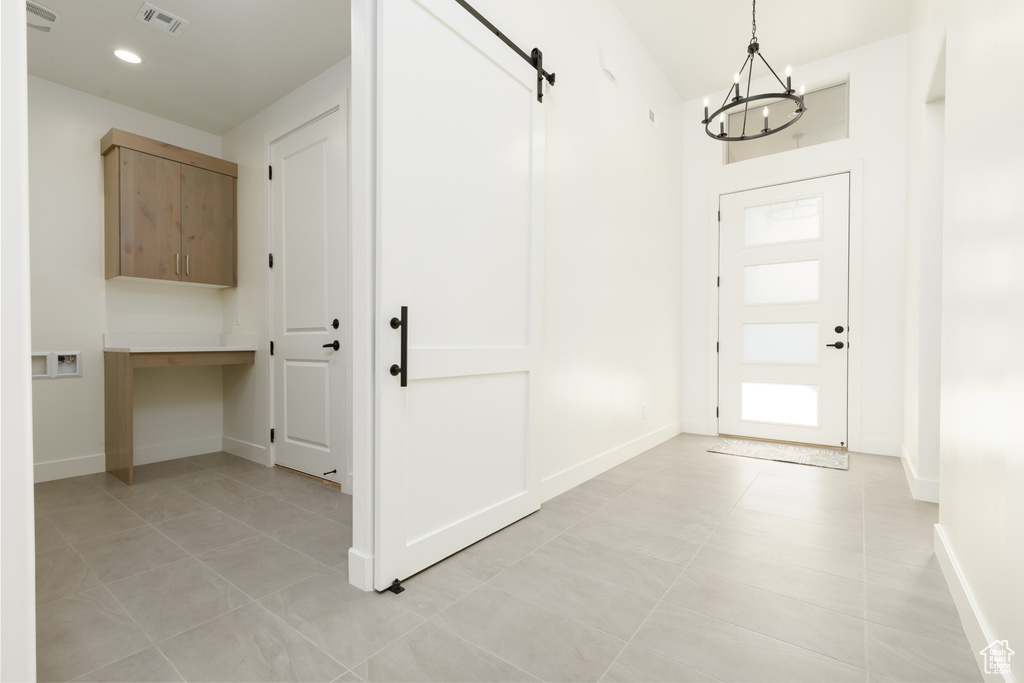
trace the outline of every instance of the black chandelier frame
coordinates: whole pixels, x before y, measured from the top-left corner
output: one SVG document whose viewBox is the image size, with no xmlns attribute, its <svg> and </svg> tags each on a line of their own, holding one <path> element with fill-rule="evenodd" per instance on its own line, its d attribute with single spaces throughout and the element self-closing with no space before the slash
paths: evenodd
<svg viewBox="0 0 1024 683">
<path fill-rule="evenodd" d="M 703 122 L 707 136 L 717 140 L 727 142 L 751 140 L 761 138 L 781 131 L 795 124 L 806 110 L 803 95 L 796 95 L 791 85 L 791 77 L 787 75 L 785 84 L 760 52 L 760 48 L 756 35 L 756 0 L 753 1 L 754 16 L 752 36 L 747 48 L 748 55 L 737 75 L 742 76 L 744 69 L 747 69 L 746 95 L 740 96 L 740 77 L 728 91 L 721 107 L 709 115 L 707 106 L 704 107 L 704 117 Z M 791 113 L 788 122 L 774 128 L 769 128 L 765 119 L 765 127 L 756 133 L 747 134 L 746 129 L 750 103 L 762 100 L 789 100 L 796 103 L 795 116 Z M 760 58 L 782 88 L 781 92 L 750 95 L 755 58 Z M 743 123 L 739 136 L 729 135 L 728 130 L 728 113 L 743 106 Z M 720 115 L 722 118 L 718 133 L 712 132 L 711 125 Z"/>
</svg>

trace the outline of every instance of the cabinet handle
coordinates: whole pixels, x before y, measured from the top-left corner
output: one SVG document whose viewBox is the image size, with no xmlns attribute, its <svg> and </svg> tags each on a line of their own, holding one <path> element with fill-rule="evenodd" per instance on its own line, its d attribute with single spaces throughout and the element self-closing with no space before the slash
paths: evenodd
<svg viewBox="0 0 1024 683">
<path fill-rule="evenodd" d="M 180 253 L 176 253 L 176 274 L 180 274 Z"/>
<path fill-rule="evenodd" d="M 186 276 L 190 276 L 189 267 L 189 255 L 186 255 Z"/>
</svg>

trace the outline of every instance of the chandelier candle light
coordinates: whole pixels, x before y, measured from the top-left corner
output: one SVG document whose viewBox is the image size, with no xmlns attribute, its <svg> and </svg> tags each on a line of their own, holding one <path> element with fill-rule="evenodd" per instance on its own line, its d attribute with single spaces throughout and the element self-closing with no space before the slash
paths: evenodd
<svg viewBox="0 0 1024 683">
<path fill-rule="evenodd" d="M 708 136 L 721 141 L 739 141 L 750 140 L 776 133 L 796 123 L 806 111 L 804 105 L 804 89 L 802 85 L 798 96 L 792 88 L 791 67 L 786 67 L 784 83 L 760 52 L 756 34 L 756 0 L 752 0 L 752 37 L 747 48 L 747 56 L 739 72 L 734 75 L 733 85 L 729 90 L 721 107 L 709 115 L 709 99 L 704 99 L 704 116 L 702 123 Z M 783 104 L 788 100 L 795 104 L 795 108 L 785 123 L 770 129 L 768 119 L 769 109 L 766 105 L 762 110 L 764 125 L 760 132 L 747 133 L 747 117 L 750 103 L 767 99 L 769 104 Z M 751 95 L 750 91 L 756 57 L 761 60 L 782 87 L 782 91 Z M 729 112 L 741 108 L 743 109 L 743 121 L 739 135 L 732 135 L 727 125 Z M 741 94 L 741 81 L 746 69 L 746 95 Z M 719 119 L 719 131 L 715 134 L 711 129 L 712 121 Z"/>
</svg>

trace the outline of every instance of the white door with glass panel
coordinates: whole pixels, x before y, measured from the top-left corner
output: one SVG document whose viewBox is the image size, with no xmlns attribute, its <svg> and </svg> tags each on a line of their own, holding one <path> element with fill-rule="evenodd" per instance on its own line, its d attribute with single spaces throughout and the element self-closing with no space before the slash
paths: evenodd
<svg viewBox="0 0 1024 683">
<path fill-rule="evenodd" d="M 345 372 L 347 353 L 342 347 L 348 325 L 345 302 L 347 265 L 347 229 L 346 122 L 342 111 L 335 111 L 272 143 L 271 207 L 273 250 L 273 300 L 272 327 L 274 390 L 274 463 L 347 485 Z"/>
<path fill-rule="evenodd" d="M 724 195 L 720 199 L 719 372 L 719 433 L 728 435 L 840 447 L 847 446 L 848 291 L 849 267 L 849 174 L 836 175 Z"/>
<path fill-rule="evenodd" d="M 378 310 L 377 345 L 378 426 L 375 587 L 382 590 L 540 508 L 540 440 L 541 304 L 544 137 L 544 105 L 536 101 L 537 72 L 453 0 L 381 0 L 378 4 Z"/>
</svg>

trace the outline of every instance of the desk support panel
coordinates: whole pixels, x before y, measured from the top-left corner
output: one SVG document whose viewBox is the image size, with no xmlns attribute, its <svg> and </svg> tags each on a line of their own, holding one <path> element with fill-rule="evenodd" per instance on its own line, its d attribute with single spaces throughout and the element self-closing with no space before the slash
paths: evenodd
<svg viewBox="0 0 1024 683">
<path fill-rule="evenodd" d="M 133 381 L 135 368 L 255 364 L 255 350 L 237 351 L 186 351 L 137 353 L 106 351 L 104 355 L 105 390 L 105 439 L 106 471 L 129 485 L 133 485 Z"/>
</svg>

